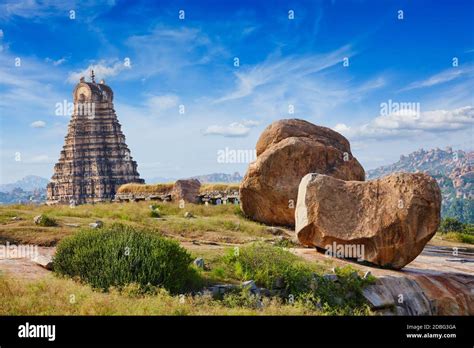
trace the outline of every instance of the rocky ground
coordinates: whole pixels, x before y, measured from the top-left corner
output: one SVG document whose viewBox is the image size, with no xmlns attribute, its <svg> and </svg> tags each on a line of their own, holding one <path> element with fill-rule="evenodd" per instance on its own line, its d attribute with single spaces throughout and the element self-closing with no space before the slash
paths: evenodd
<svg viewBox="0 0 474 348">
<path fill-rule="evenodd" d="M 451 242 L 441 239 L 438 234 L 426 245 L 422 253 L 413 261 L 399 271 L 384 269 L 339 259 L 326 257 L 312 248 L 305 248 L 295 243 L 294 230 L 268 226 L 247 220 L 235 206 L 205 206 L 188 204 L 184 210 L 172 203 L 160 204 L 161 218 L 155 218 L 150 215 L 149 202 L 136 202 L 138 203 L 85 205 L 74 208 L 18 205 L 5 207 L 0 207 L 0 244 L 9 243 L 19 245 L 37 245 L 39 255 L 52 256 L 58 241 L 101 219 L 107 226 L 117 221 L 142 228 L 155 228 L 167 237 L 175 239 L 195 257 L 201 257 L 212 265 L 212 259 L 222 255 L 230 248 L 247 245 L 256 241 L 284 246 L 310 263 L 321 265 L 323 273 L 330 273 L 333 266 L 350 264 L 362 274 L 369 271 L 378 279 L 376 284 L 366 289 L 365 294 L 375 312 L 382 314 L 424 314 L 428 315 L 445 314 L 474 314 L 474 249 L 471 245 Z M 19 279 L 21 289 L 26 281 L 55 282 L 58 291 L 65 283 L 60 284 L 51 276 L 51 272 L 35 264 L 28 255 L 21 258 L 14 257 L 5 258 L 0 252 L 0 272 L 10 279 Z M 34 217 L 40 214 L 46 214 L 56 221 L 56 226 L 49 227 L 39 226 L 34 223 Z M 98 300 L 96 310 L 89 313 L 103 313 L 104 304 Z M 277 314 L 294 308 L 276 306 L 273 313 Z M 193 217 L 185 217 L 186 212 L 191 213 Z M 67 283 L 77 291 L 76 285 Z M 53 308 L 51 313 L 59 313 Z M 38 295 L 34 294 L 32 300 Z"/>
<path fill-rule="evenodd" d="M 370 287 L 366 292 L 366 296 L 376 310 L 387 314 L 418 315 L 474 315 L 474 249 L 463 247 L 452 247 L 428 244 L 417 258 L 401 270 L 390 270 L 361 265 L 346 260 L 334 259 L 338 265 L 351 264 L 365 272 L 370 272 L 378 278 L 376 285 Z M 308 260 L 316 261 L 327 256 L 310 249 L 297 248 L 293 249 L 294 253 Z"/>
<path fill-rule="evenodd" d="M 423 315 L 474 315 L 474 250 L 466 247 L 454 247 L 435 245 L 427 245 L 421 254 L 412 262 L 400 271 L 377 268 L 341 259 L 331 258 L 335 265 L 342 266 L 349 264 L 363 272 L 369 272 L 377 277 L 377 282 L 365 290 L 365 295 L 375 312 L 380 314 Z M 9 258 L 0 255 L 0 271 L 6 275 L 26 280 L 37 280 L 48 276 L 50 272 L 33 261 L 30 254 L 25 257 Z M 180 243 L 186 248 L 192 252 L 219 250 L 230 246 L 228 244 L 210 243 L 193 241 Z M 309 261 L 318 262 L 327 261 L 327 256 L 310 248 L 295 247 L 289 249 L 295 254 Z M 54 255 L 55 247 L 38 247 L 38 254 L 50 257 Z"/>
</svg>

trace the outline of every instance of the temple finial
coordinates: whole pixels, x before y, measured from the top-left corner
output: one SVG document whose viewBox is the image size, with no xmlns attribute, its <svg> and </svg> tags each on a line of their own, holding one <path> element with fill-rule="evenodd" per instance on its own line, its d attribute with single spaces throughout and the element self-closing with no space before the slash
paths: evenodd
<svg viewBox="0 0 474 348">
<path fill-rule="evenodd" d="M 91 79 L 92 83 L 95 83 L 95 77 L 94 70 L 91 70 Z"/>
</svg>

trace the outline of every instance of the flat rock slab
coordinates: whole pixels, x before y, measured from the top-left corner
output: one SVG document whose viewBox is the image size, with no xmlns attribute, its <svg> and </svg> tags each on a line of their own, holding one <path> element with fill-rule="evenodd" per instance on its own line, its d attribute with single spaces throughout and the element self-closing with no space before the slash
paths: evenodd
<svg viewBox="0 0 474 348">
<path fill-rule="evenodd" d="M 428 245 L 419 256 L 402 270 L 396 270 L 377 268 L 364 265 L 337 258 L 329 258 L 313 249 L 305 248 L 298 248 L 290 249 L 291 252 L 308 260 L 318 262 L 331 260 L 338 266 L 349 265 L 364 272 L 369 271 L 378 279 L 375 285 L 370 286 L 363 292 L 366 298 L 377 313 L 393 315 L 474 315 L 474 262 L 459 263 L 446 261 L 448 248 Z M 474 252 L 466 249 L 463 253 L 463 258 L 474 260 Z"/>
<path fill-rule="evenodd" d="M 31 259 L 36 264 L 48 270 L 52 270 L 53 268 L 53 260 L 51 256 L 43 255 L 37 255 Z"/>
</svg>

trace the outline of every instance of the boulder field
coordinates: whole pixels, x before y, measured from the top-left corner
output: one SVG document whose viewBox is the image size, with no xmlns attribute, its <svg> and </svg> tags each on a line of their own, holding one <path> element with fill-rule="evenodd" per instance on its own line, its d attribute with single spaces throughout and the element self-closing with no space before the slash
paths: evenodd
<svg viewBox="0 0 474 348">
<path fill-rule="evenodd" d="M 400 269 L 416 258 L 436 232 L 440 222 L 441 194 L 435 179 L 423 173 L 396 173 L 366 183 L 364 169 L 352 154 L 348 140 L 337 132 L 299 119 L 285 119 L 273 123 L 264 130 L 256 145 L 257 158 L 249 167 L 240 186 L 241 207 L 244 214 L 251 219 L 269 225 L 295 226 L 296 236 L 301 244 L 318 248 L 330 252 L 333 256 L 363 260 L 382 267 Z"/>
</svg>

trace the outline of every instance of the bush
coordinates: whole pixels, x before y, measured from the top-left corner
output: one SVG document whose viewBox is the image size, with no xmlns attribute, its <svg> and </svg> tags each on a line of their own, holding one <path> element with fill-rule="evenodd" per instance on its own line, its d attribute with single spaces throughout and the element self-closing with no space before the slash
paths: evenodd
<svg viewBox="0 0 474 348">
<path fill-rule="evenodd" d="M 57 226 L 57 223 L 55 219 L 48 216 L 44 214 L 43 214 L 38 217 L 36 224 L 40 226 L 46 227 L 50 227 Z"/>
<path fill-rule="evenodd" d="M 154 218 L 160 218 L 161 216 L 160 211 L 158 209 L 154 209 L 150 211 L 150 216 Z"/>
<path fill-rule="evenodd" d="M 273 289 L 278 283 L 282 283 L 287 291 L 291 293 L 297 293 L 308 290 L 313 271 L 310 267 L 306 265 L 296 256 L 286 250 L 263 243 L 256 243 L 237 249 L 230 250 L 226 257 L 226 261 L 233 269 L 234 275 L 243 280 L 253 280 L 258 284 L 269 289 Z"/>
<path fill-rule="evenodd" d="M 290 252 L 281 248 L 263 243 L 255 243 L 238 249 L 230 250 L 226 257 L 226 262 L 231 268 L 235 276 L 243 280 L 253 280 L 259 285 L 269 289 L 275 289 L 283 286 L 288 302 L 304 306 L 313 310 L 319 310 L 326 314 L 337 315 L 352 315 L 369 314 L 369 308 L 362 294 L 362 289 L 373 282 L 375 278 L 371 276 L 365 279 L 361 278 L 353 268 L 349 266 L 335 269 L 337 281 L 327 279 L 315 272 L 315 269 Z M 248 298 L 237 297 L 245 302 Z M 237 300 L 233 296 L 231 300 Z"/>
<path fill-rule="evenodd" d="M 77 278 L 84 282 L 89 283 L 92 287 L 107 290 L 111 287 L 120 288 L 134 282 L 144 289 L 154 286 L 160 286 L 173 293 L 183 292 L 195 286 L 200 279 L 196 271 L 191 265 L 192 259 L 189 253 L 175 241 L 170 240 L 146 230 L 140 230 L 120 224 L 115 224 L 100 230 L 83 230 L 73 236 L 63 239 L 58 245 L 54 262 L 54 269 L 57 273 Z"/>
<path fill-rule="evenodd" d="M 474 224 L 465 224 L 463 232 L 464 233 L 471 235 L 473 235 L 474 237 Z"/>
<path fill-rule="evenodd" d="M 440 225 L 439 230 L 444 233 L 451 232 L 462 232 L 464 229 L 464 224 L 458 220 L 454 218 L 447 218 L 442 221 Z"/>
<path fill-rule="evenodd" d="M 452 232 L 448 232 L 448 233 L 443 234 L 443 239 L 452 241 L 457 242 L 469 244 L 474 244 L 474 235 L 467 233 Z"/>
</svg>

